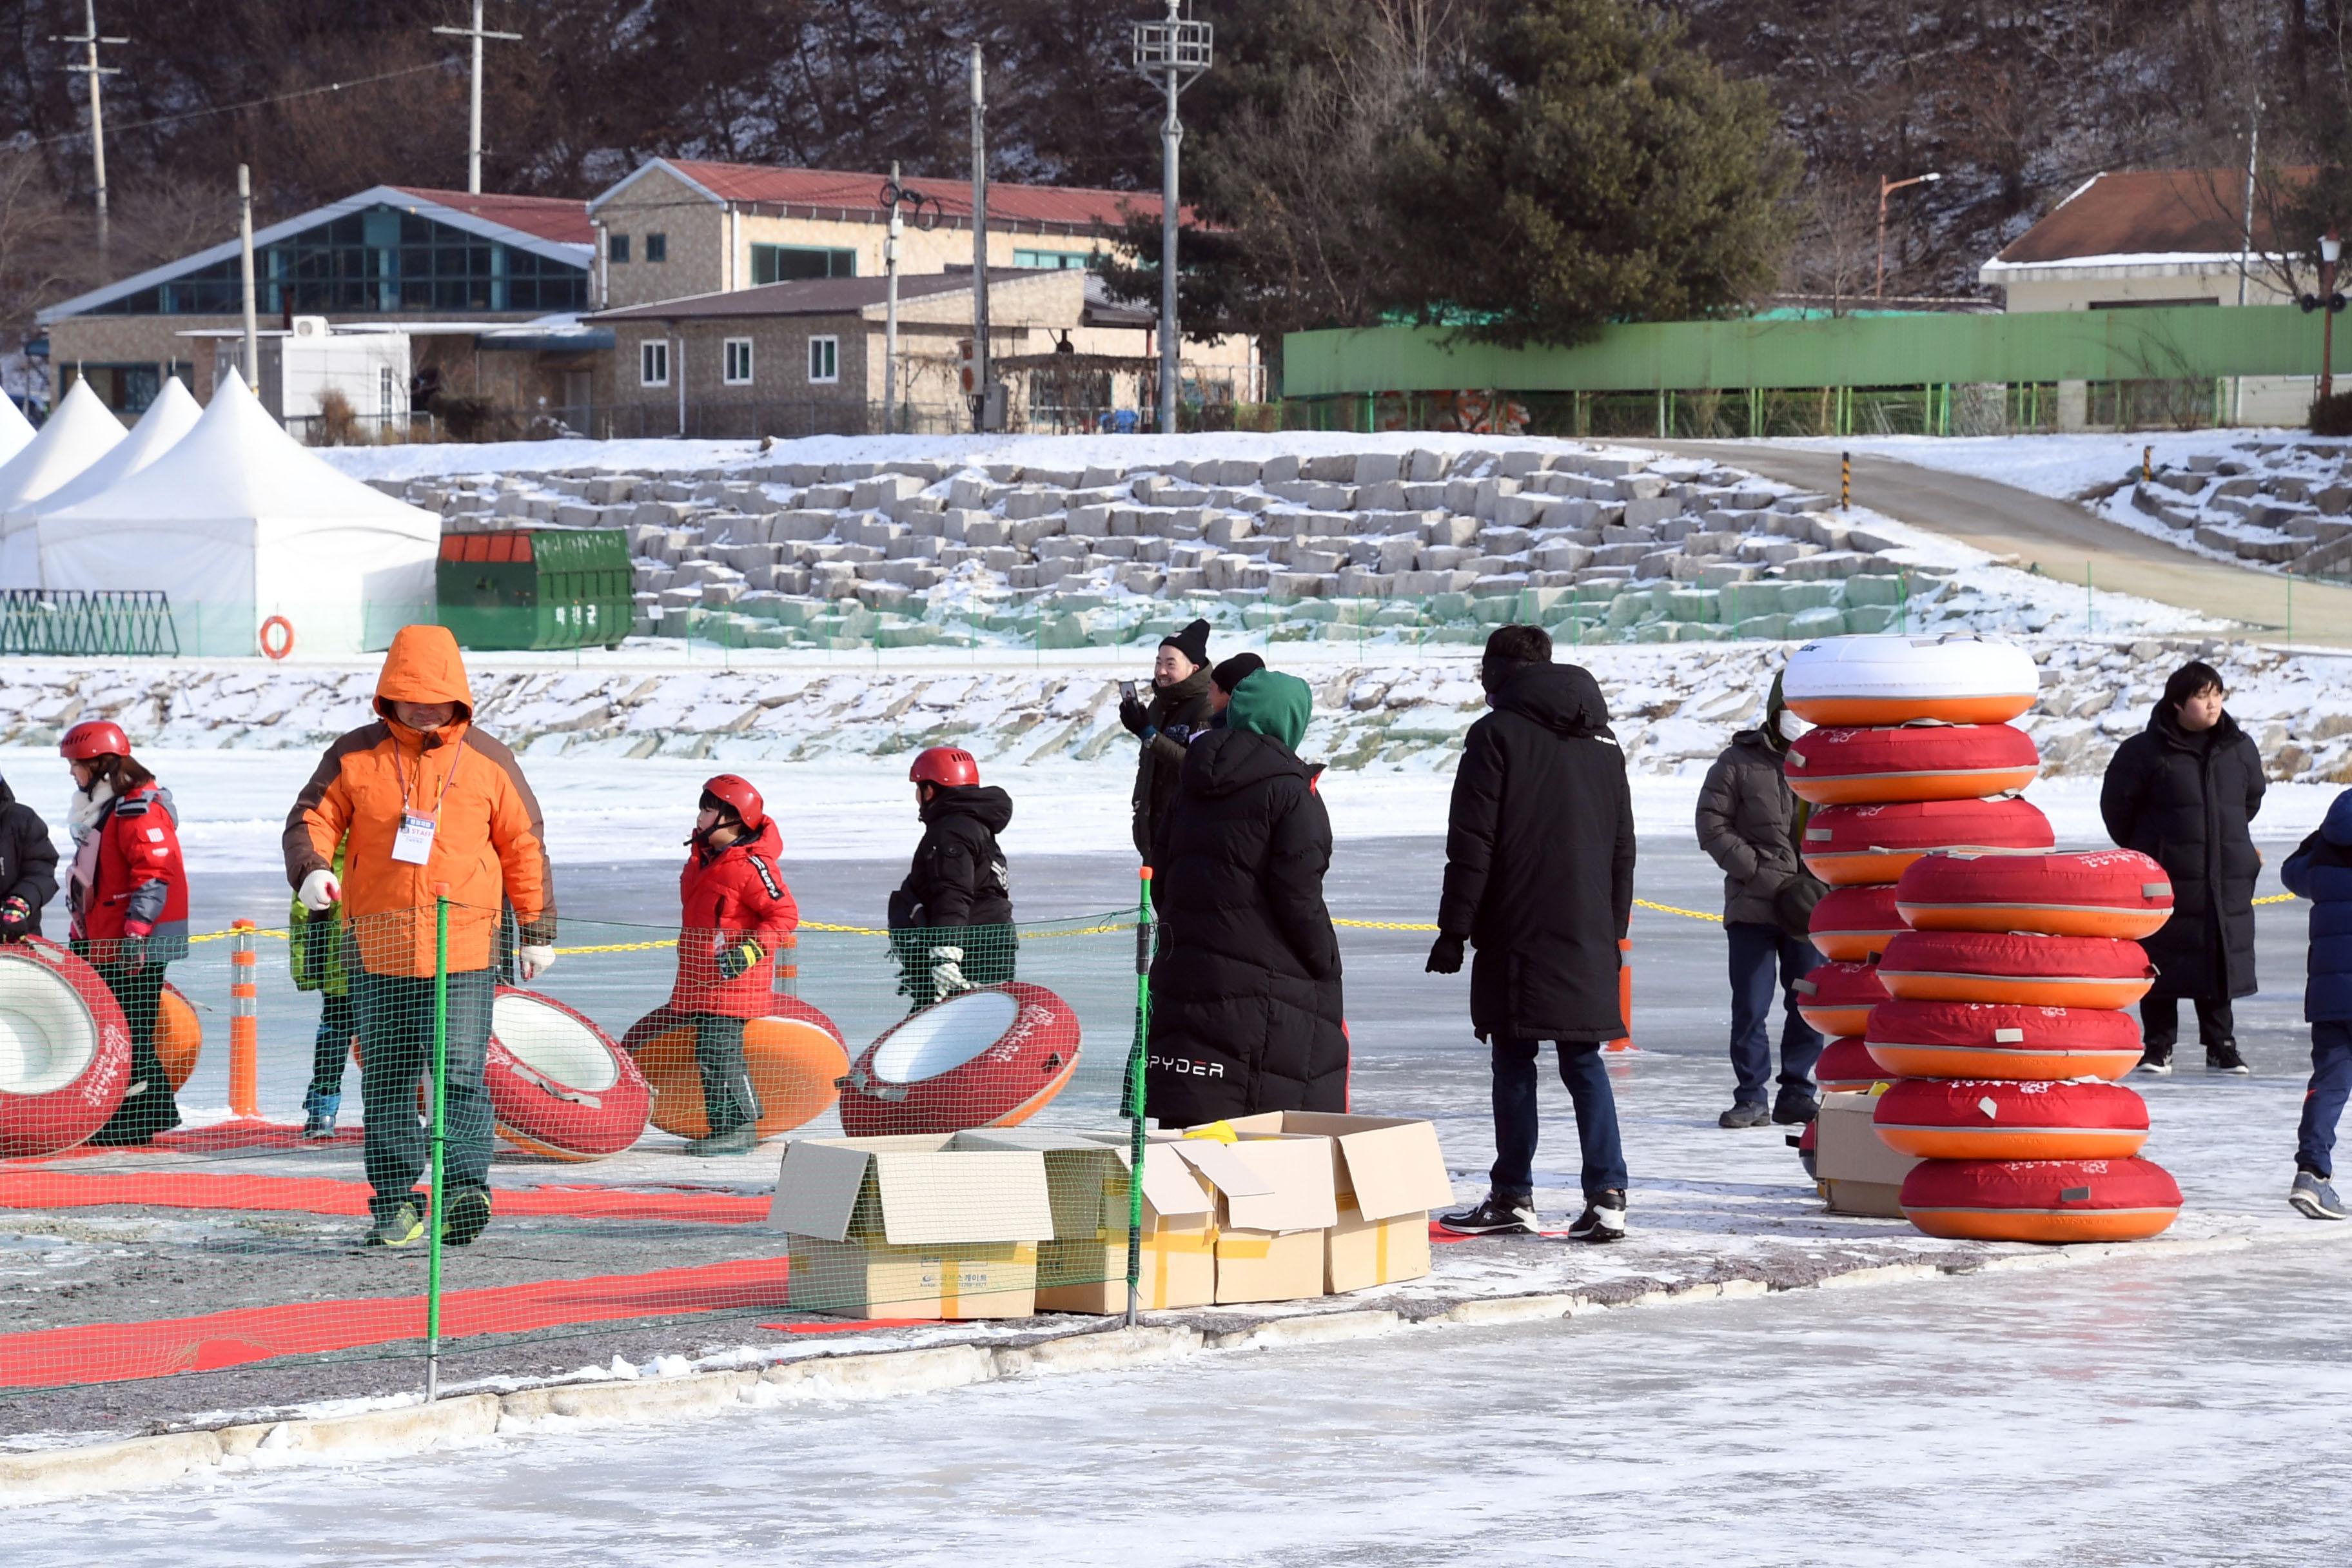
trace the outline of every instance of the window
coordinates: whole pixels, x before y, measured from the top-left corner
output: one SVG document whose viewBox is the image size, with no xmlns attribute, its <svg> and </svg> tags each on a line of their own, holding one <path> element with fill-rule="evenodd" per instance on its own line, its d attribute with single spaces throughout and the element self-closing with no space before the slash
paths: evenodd
<svg viewBox="0 0 2352 1568">
<path fill-rule="evenodd" d="M 838 338 L 831 336 L 813 337 L 809 340 L 809 381 L 813 384 L 830 384 L 838 382 Z"/>
<path fill-rule="evenodd" d="M 649 264 L 665 263 L 667 258 L 667 237 L 665 233 L 647 233 L 645 238 L 645 260 Z"/>
<path fill-rule="evenodd" d="M 608 261 L 614 264 L 628 264 L 631 259 L 631 237 L 624 233 L 613 233 L 608 236 Z"/>
<path fill-rule="evenodd" d="M 388 365 L 379 367 L 378 388 L 378 413 L 383 416 L 392 416 L 401 411 L 400 402 L 404 402 L 404 398 L 395 401 L 399 390 L 394 371 Z"/>
<path fill-rule="evenodd" d="M 730 385 L 748 385 L 753 382 L 753 341 L 748 338 L 726 339 L 723 343 L 723 382 Z"/>
<path fill-rule="evenodd" d="M 640 344 L 640 364 L 641 384 L 649 387 L 667 386 L 669 380 L 669 344 L 666 339 L 644 340 Z"/>
<path fill-rule="evenodd" d="M 839 249 L 754 243 L 751 247 L 752 282 L 756 285 L 824 278 L 856 276 L 856 252 L 853 249 Z"/>
<path fill-rule="evenodd" d="M 1092 253 L 1017 248 L 1014 253 L 1014 267 L 1022 268 L 1045 269 L 1085 269 L 1094 258 Z"/>
</svg>

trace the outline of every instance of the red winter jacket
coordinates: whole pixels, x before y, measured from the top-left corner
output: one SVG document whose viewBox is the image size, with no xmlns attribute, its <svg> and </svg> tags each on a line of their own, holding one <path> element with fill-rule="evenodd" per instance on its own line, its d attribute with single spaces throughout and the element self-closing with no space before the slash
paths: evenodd
<svg viewBox="0 0 2352 1568">
<path fill-rule="evenodd" d="M 112 960 L 114 944 L 127 935 L 147 937 L 149 959 L 164 963 L 185 954 L 188 921 L 186 873 L 176 833 L 176 816 L 167 792 L 151 782 L 109 802 L 92 836 L 95 847 L 87 892 L 76 886 L 80 901 L 75 910 L 77 934 L 91 942 L 91 956 L 103 963 Z"/>
<path fill-rule="evenodd" d="M 694 847 L 681 872 L 682 925 L 677 945 L 677 974 L 669 1005 L 679 1011 L 753 1018 L 772 1011 L 775 952 L 784 939 L 797 929 L 799 910 L 776 863 L 781 840 L 772 819 L 758 831 L 715 851 Z M 719 954 L 749 936 L 763 950 L 761 960 L 732 981 L 721 977 Z"/>
</svg>

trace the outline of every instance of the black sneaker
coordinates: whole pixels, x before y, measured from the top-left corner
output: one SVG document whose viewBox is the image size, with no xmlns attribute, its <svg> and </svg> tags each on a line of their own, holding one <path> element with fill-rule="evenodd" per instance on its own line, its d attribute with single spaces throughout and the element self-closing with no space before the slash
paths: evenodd
<svg viewBox="0 0 2352 1568">
<path fill-rule="evenodd" d="M 388 1211 L 373 1215 L 362 1245 L 371 1247 L 401 1247 L 412 1245 L 425 1237 L 425 1225 L 417 1207 L 414 1203 L 401 1202 Z"/>
<path fill-rule="evenodd" d="M 2210 1072 L 2244 1076 L 2250 1076 L 2251 1069 L 2239 1052 L 2233 1040 L 2226 1040 L 2206 1046 L 2207 1069 Z"/>
<path fill-rule="evenodd" d="M 2153 1076 L 2169 1076 L 2173 1071 L 2173 1047 L 2169 1044 L 2157 1045 L 2151 1044 L 2144 1047 L 2143 1055 L 2137 1070 Z"/>
<path fill-rule="evenodd" d="M 332 1140 L 336 1135 L 336 1118 L 332 1115 L 316 1111 L 307 1112 L 300 1136 L 304 1142 Z"/>
<path fill-rule="evenodd" d="M 1819 1101 L 1815 1097 L 1794 1089 L 1783 1089 L 1776 1097 L 1771 1114 L 1772 1122 L 1786 1126 L 1800 1126 L 1815 1121 L 1819 1112 Z"/>
<path fill-rule="evenodd" d="M 1539 1228 L 1531 1194 L 1490 1192 L 1481 1202 L 1470 1208 L 1441 1215 L 1437 1222 L 1441 1228 L 1460 1236 L 1536 1234 Z"/>
<path fill-rule="evenodd" d="M 1765 1126 L 1773 1119 L 1763 1102 L 1739 1101 L 1718 1116 L 1718 1126 L 1725 1129 L 1737 1130 Z"/>
<path fill-rule="evenodd" d="M 719 1157 L 748 1153 L 756 1149 L 761 1140 L 756 1122 L 748 1122 L 730 1131 L 688 1142 L 684 1153 L 698 1157 Z"/>
<path fill-rule="evenodd" d="M 1605 1190 L 1589 1200 L 1585 1208 L 1568 1232 L 1570 1240 L 1596 1244 L 1609 1243 L 1622 1239 L 1626 1234 L 1626 1195 L 1622 1190 Z"/>
<path fill-rule="evenodd" d="M 470 1244 L 484 1229 L 491 1217 L 491 1199 L 488 1189 L 464 1185 L 448 1194 L 441 1237 L 445 1245 L 462 1246 Z"/>
</svg>

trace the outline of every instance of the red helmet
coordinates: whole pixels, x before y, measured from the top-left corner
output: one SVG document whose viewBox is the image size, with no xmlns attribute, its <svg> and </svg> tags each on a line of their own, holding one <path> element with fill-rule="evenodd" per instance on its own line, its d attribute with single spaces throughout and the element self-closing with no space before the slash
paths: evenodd
<svg viewBox="0 0 2352 1568">
<path fill-rule="evenodd" d="M 131 745 L 124 732 L 117 724 L 108 721 L 86 721 L 71 727 L 61 739 L 59 754 L 69 761 L 87 762 L 106 755 L 127 756 L 131 754 Z"/>
<path fill-rule="evenodd" d="M 919 753 L 911 765 L 908 776 L 911 782 L 929 783 L 941 786 L 966 786 L 978 784 L 980 777 L 976 761 L 967 750 L 952 747 L 930 747 Z"/>
<path fill-rule="evenodd" d="M 713 777 L 705 783 L 699 804 L 702 807 L 719 806 L 732 812 L 747 830 L 756 833 L 765 822 L 762 796 L 751 783 L 739 775 L 726 774 Z"/>
</svg>

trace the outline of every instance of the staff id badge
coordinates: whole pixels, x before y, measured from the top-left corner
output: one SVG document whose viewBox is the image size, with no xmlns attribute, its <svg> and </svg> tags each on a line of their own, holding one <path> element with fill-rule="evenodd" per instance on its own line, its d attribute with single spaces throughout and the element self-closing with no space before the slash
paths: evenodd
<svg viewBox="0 0 2352 1568">
<path fill-rule="evenodd" d="M 390 853 L 394 861 L 422 866 L 428 862 L 437 826 L 437 817 L 408 809 L 404 811 Z"/>
</svg>

